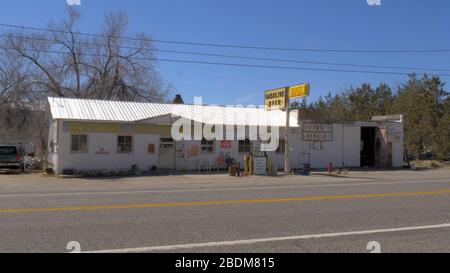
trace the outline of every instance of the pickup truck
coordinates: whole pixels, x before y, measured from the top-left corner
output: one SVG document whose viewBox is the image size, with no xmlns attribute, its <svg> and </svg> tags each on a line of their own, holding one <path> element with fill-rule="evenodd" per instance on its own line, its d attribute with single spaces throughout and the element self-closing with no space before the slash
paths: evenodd
<svg viewBox="0 0 450 273">
<path fill-rule="evenodd" d="M 0 170 L 19 170 L 17 171 L 23 170 L 23 158 L 22 149 L 19 147 L 15 145 L 4 145 L 0 144 Z"/>
</svg>

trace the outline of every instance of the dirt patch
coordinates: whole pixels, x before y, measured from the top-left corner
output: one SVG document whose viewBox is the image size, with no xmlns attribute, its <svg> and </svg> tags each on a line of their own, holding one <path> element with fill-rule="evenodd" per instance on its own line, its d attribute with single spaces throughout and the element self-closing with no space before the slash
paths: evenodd
<svg viewBox="0 0 450 273">
<path fill-rule="evenodd" d="M 446 168 L 450 168 L 450 162 L 444 162 L 433 160 L 416 160 L 418 161 L 413 161 L 413 162 L 417 168 L 429 168 L 433 169 Z"/>
</svg>

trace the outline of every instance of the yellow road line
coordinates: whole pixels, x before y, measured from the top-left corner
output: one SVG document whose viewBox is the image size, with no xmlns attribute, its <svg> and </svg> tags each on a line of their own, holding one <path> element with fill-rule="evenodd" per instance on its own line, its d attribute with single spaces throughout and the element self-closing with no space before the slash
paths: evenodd
<svg viewBox="0 0 450 273">
<path fill-rule="evenodd" d="M 270 203 L 286 203 L 291 202 L 314 201 L 339 200 L 360 199 L 395 197 L 428 196 L 445 195 L 450 193 L 450 189 L 444 189 L 433 191 L 409 192 L 388 193 L 374 194 L 361 194 L 351 195 L 329 196 L 313 196 L 307 197 L 287 198 L 265 199 L 241 200 L 206 201 L 190 202 L 160 203 L 134 204 L 112 205 L 102 205 L 50 208 L 28 208 L 6 209 L 0 209 L 0 214 L 15 213 L 55 212 L 87 211 L 104 210 L 131 209 L 153 208 L 166 207 L 181 207 L 200 206 L 223 205 L 249 204 Z"/>
</svg>

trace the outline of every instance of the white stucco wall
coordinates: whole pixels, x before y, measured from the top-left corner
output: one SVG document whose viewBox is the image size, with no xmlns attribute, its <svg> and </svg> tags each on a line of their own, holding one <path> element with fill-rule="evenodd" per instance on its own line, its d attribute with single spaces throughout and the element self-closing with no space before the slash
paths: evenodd
<svg viewBox="0 0 450 273">
<path fill-rule="evenodd" d="M 336 167 L 340 167 L 344 166 L 351 167 L 360 167 L 360 127 L 340 124 L 333 124 L 332 141 L 301 141 L 300 147 L 301 153 L 310 154 L 311 166 L 313 168 L 326 168 L 330 162 Z"/>
<path fill-rule="evenodd" d="M 214 140 L 214 152 L 210 153 L 202 153 L 200 149 L 198 156 L 191 156 L 189 150 L 196 146 L 201 148 L 201 141 L 184 141 L 184 156 L 182 157 L 177 156 L 176 165 L 177 169 L 186 170 L 194 170 L 198 169 L 200 159 L 201 160 L 207 160 L 211 164 L 215 162 L 218 157 L 224 157 L 226 156 L 232 158 L 241 163 L 241 167 L 244 168 L 244 161 L 245 153 L 239 153 L 239 141 L 231 141 L 231 148 L 221 148 L 221 140 Z M 272 163 L 276 165 L 280 170 L 284 165 L 284 154 L 280 153 L 272 152 L 268 152 L 269 155 L 272 159 Z M 291 164 L 294 164 L 295 160 L 295 157 L 291 157 Z M 181 143 L 177 143 L 177 149 L 183 144 Z M 291 145 L 296 146 L 295 141 Z"/>
<path fill-rule="evenodd" d="M 111 170 L 130 169 L 132 165 L 136 165 L 142 170 L 148 170 L 154 165 L 159 167 L 159 158 L 160 138 L 169 136 L 152 134 L 134 134 L 134 145 L 133 152 L 128 154 L 117 153 L 117 134 L 109 133 L 88 133 L 88 153 L 71 153 L 71 134 L 63 129 L 62 121 L 51 123 L 49 140 L 53 139 L 55 143 L 55 153 L 49 154 L 49 158 L 58 174 L 61 174 L 64 169 L 72 169 L 80 171 L 93 170 Z M 303 141 L 301 128 L 292 128 L 290 136 L 290 168 L 300 168 L 300 153 L 310 154 L 311 168 L 326 168 L 330 161 L 336 167 L 360 167 L 361 131 L 361 126 L 376 126 L 372 124 L 342 124 L 336 123 L 332 125 L 333 131 L 332 141 Z M 174 158 L 176 158 L 175 167 L 180 170 L 198 170 L 199 160 L 207 160 L 212 164 L 220 156 L 225 154 L 241 163 L 242 168 L 245 154 L 239 152 L 239 141 L 231 141 L 231 148 L 221 148 L 221 140 L 214 141 L 215 148 L 213 153 L 201 153 L 194 156 L 188 151 L 195 146 L 201 147 L 201 141 L 189 141 L 177 142 L 175 147 Z M 393 151 L 393 167 L 399 167 L 403 166 L 403 124 L 392 124 L 384 125 L 390 133 L 388 141 L 392 143 Z M 273 164 L 280 169 L 284 168 L 284 153 L 268 152 Z M 155 144 L 155 153 L 151 154 L 147 153 L 148 144 Z M 284 129 L 280 129 L 280 138 L 284 140 Z M 182 157 L 179 151 L 183 145 Z"/>
<path fill-rule="evenodd" d="M 378 125 L 361 122 L 362 123 L 347 123 L 341 124 L 337 123 L 333 124 L 333 141 L 300 141 L 300 145 L 299 150 L 303 153 L 310 154 L 312 168 L 326 168 L 329 162 L 332 162 L 334 167 L 360 167 L 361 160 L 360 156 L 361 146 L 361 127 L 375 127 Z M 393 148 L 392 155 L 393 167 L 398 168 L 403 166 L 403 123 L 390 123 L 387 125 L 379 125 L 382 127 L 388 127 L 388 142 L 392 142 Z M 393 134 L 396 136 L 391 136 Z"/>
<path fill-rule="evenodd" d="M 393 156 L 393 167 L 398 168 L 402 167 L 403 166 L 404 144 L 404 127 L 403 123 L 397 123 L 399 124 L 392 123 L 387 126 L 388 130 L 388 141 L 392 142 L 393 144 L 393 152 L 392 150 Z"/>
<path fill-rule="evenodd" d="M 73 169 L 78 171 L 97 170 L 117 171 L 121 169 L 131 169 L 132 165 L 137 165 L 140 170 L 147 170 L 154 165 L 158 166 L 159 135 L 137 134 L 133 135 L 134 148 L 132 153 L 117 153 L 117 138 L 118 134 L 106 133 L 88 133 L 88 153 L 75 153 L 71 151 L 71 133 L 62 131 L 62 126 L 59 126 L 58 156 L 56 169 L 58 174 L 62 174 L 63 169 Z M 155 153 L 151 154 L 146 153 L 148 144 L 155 144 Z"/>
<path fill-rule="evenodd" d="M 185 152 L 183 158 L 177 158 L 177 162 L 176 165 L 178 169 L 187 170 L 193 170 L 198 169 L 199 160 L 207 160 L 211 163 L 215 162 L 216 158 L 225 154 L 239 162 L 241 162 L 241 167 L 244 167 L 243 163 L 244 161 L 245 153 L 239 153 L 239 141 L 231 141 L 231 148 L 221 148 L 221 140 L 216 140 L 214 144 L 215 148 L 213 153 L 201 153 L 197 156 L 190 156 L 188 151 L 195 146 L 201 147 L 201 141 L 184 141 L 184 148 Z M 298 128 L 291 129 L 289 146 L 290 148 L 290 168 L 297 168 L 301 166 L 299 164 L 301 147 L 301 130 Z M 271 159 L 273 164 L 279 169 L 284 169 L 284 153 L 268 152 L 267 154 Z M 284 128 L 281 128 L 279 132 L 280 139 L 284 139 Z M 183 144 L 177 143 L 178 148 Z M 317 163 L 319 166 L 323 160 Z"/>
</svg>

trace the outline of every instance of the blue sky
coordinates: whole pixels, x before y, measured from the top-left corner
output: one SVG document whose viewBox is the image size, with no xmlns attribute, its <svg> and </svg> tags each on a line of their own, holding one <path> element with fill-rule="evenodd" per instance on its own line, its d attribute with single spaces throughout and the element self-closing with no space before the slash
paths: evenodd
<svg viewBox="0 0 450 273">
<path fill-rule="evenodd" d="M 85 32 L 97 32 L 105 13 L 121 9 L 128 12 L 131 32 L 145 31 L 155 39 L 215 43 L 253 45 L 272 47 L 363 50 L 433 49 L 450 48 L 450 16 L 450 1 L 442 0 L 429 1 L 423 0 L 382 0 L 382 6 L 369 6 L 365 0 L 305 0 L 279 1 L 261 0 L 157 0 L 83 0 L 79 8 L 82 14 L 82 21 L 78 30 Z M 311 101 L 330 92 L 335 93 L 346 88 L 366 82 L 376 85 L 383 81 L 394 86 L 408 77 L 400 75 L 379 75 L 327 72 L 213 66 L 192 64 L 167 63 L 159 62 L 158 66 L 164 80 L 174 86 L 187 102 L 193 102 L 194 96 L 202 96 L 207 104 L 263 104 L 263 90 L 304 82 L 311 83 Z M 261 51 L 240 49 L 208 48 L 193 46 L 177 46 L 157 43 L 156 48 L 211 53 L 314 61 L 399 66 L 413 66 L 449 69 L 450 53 L 403 54 L 329 53 Z M 49 20 L 63 19 L 66 6 L 66 0 L 1 0 L 0 23 L 45 27 Z M 353 69 L 344 67 L 252 61 L 158 53 L 158 57 L 162 58 L 284 66 L 295 66 L 316 68 Z"/>
</svg>

